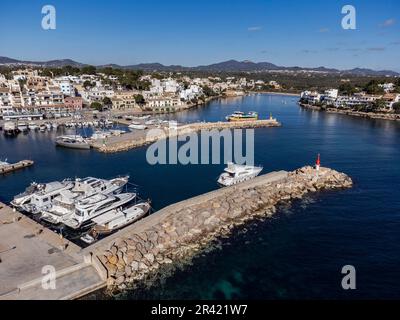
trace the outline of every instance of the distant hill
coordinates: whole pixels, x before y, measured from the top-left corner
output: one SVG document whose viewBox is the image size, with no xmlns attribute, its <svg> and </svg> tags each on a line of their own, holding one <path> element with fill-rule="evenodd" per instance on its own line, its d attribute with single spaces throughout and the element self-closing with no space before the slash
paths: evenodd
<svg viewBox="0 0 400 320">
<path fill-rule="evenodd" d="M 30 65 L 48 67 L 61 67 L 69 65 L 75 67 L 81 67 L 86 65 L 72 60 L 70 59 L 64 59 L 45 61 L 30 61 L 18 60 L 6 57 L 0 57 L 0 65 Z"/>
<path fill-rule="evenodd" d="M 310 72 L 321 73 L 359 75 L 360 76 L 400 76 L 400 73 L 389 70 L 374 70 L 362 68 L 356 68 L 348 70 L 340 70 L 331 68 L 327 68 L 322 66 L 314 68 L 305 68 L 297 66 L 292 67 L 278 66 L 269 62 L 258 62 L 229 60 L 222 62 L 213 64 L 194 67 L 187 67 L 179 65 L 172 65 L 168 66 L 158 63 L 144 63 L 133 65 L 122 66 L 115 64 L 110 64 L 98 66 L 99 67 L 107 67 L 129 69 L 133 70 L 154 71 L 199 71 L 222 72 Z M 6 57 L 0 57 L 0 65 L 30 65 L 46 67 L 61 67 L 69 65 L 76 67 L 81 67 L 87 65 L 68 59 L 54 60 L 41 62 L 35 61 L 28 61 L 18 60 Z"/>
</svg>

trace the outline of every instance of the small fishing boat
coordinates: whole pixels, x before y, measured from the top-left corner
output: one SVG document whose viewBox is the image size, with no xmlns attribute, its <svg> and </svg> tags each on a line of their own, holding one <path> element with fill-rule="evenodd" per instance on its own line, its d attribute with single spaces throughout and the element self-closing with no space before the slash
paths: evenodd
<svg viewBox="0 0 400 320">
<path fill-rule="evenodd" d="M 89 143 L 86 139 L 79 135 L 65 135 L 63 136 L 58 136 L 55 141 L 57 146 L 59 146 L 67 148 L 80 149 L 85 150 L 89 150 L 91 147 Z"/>
</svg>

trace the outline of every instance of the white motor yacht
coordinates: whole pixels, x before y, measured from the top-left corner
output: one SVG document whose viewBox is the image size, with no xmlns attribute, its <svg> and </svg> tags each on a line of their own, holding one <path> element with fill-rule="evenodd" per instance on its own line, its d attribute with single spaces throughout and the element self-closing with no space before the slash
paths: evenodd
<svg viewBox="0 0 400 320">
<path fill-rule="evenodd" d="M 130 202 L 136 198 L 136 193 L 127 193 L 116 195 L 106 195 L 98 193 L 82 199 L 78 201 L 75 205 L 75 212 L 71 216 L 67 216 L 62 222 L 67 226 L 73 229 L 79 229 L 92 224 L 90 220 L 100 215 L 117 208 L 126 206 Z"/>
<path fill-rule="evenodd" d="M 59 196 L 54 199 L 51 207 L 47 211 L 42 212 L 41 219 L 53 224 L 59 224 L 67 217 L 72 215 L 75 210 L 75 205 L 78 201 L 91 195 L 99 193 L 107 195 L 117 194 L 121 193 L 123 188 L 128 183 L 129 175 L 124 177 L 119 177 L 114 179 L 108 180 L 89 177 L 82 179 L 76 179 L 74 186 L 71 190 L 63 191 Z"/>
<path fill-rule="evenodd" d="M 58 136 L 56 139 L 56 145 L 67 148 L 80 149 L 88 150 L 91 147 L 89 143 L 86 139 L 81 136 L 77 135 L 67 135 L 63 136 Z"/>
<path fill-rule="evenodd" d="M 38 125 L 34 122 L 30 122 L 28 126 L 30 130 L 37 130 L 38 129 Z"/>
<path fill-rule="evenodd" d="M 28 213 L 34 214 L 38 214 L 50 208 L 54 199 L 60 195 L 62 191 L 73 189 L 74 183 L 71 181 L 66 180 L 61 182 L 57 181 L 48 183 L 44 185 L 44 188 L 40 188 L 37 192 L 34 192 L 30 198 L 30 201 L 25 201 L 25 203 L 19 206 L 22 210 Z"/>
<path fill-rule="evenodd" d="M 221 174 L 217 182 L 222 186 L 231 186 L 244 181 L 252 179 L 259 175 L 263 169 L 262 167 L 258 167 L 246 165 L 239 165 L 232 163 L 228 163 L 227 169 L 226 167 L 223 174 Z"/>
<path fill-rule="evenodd" d="M 99 216 L 91 220 L 95 224 L 89 232 L 89 233 L 82 237 L 81 236 L 81 240 L 89 244 L 94 242 L 99 235 L 106 235 L 111 233 L 135 222 L 142 218 L 147 214 L 148 214 L 151 208 L 150 202 L 140 202 L 129 207 L 125 209 L 118 208 L 110 211 Z"/>
</svg>

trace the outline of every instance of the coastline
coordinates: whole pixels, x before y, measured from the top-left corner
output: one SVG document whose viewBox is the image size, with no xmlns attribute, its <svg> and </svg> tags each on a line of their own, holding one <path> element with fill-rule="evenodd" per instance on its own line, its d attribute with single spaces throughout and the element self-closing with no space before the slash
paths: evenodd
<svg viewBox="0 0 400 320">
<path fill-rule="evenodd" d="M 298 102 L 299 106 L 305 109 L 324 112 L 331 113 L 340 114 L 355 117 L 373 119 L 385 120 L 396 121 L 400 121 L 400 114 L 386 113 L 381 113 L 365 112 L 349 110 L 342 110 L 334 108 L 322 108 L 322 107 L 305 104 Z"/>
<path fill-rule="evenodd" d="M 296 97 L 300 97 L 300 94 L 286 92 L 282 92 L 266 91 L 250 91 L 247 93 L 252 94 L 263 94 L 278 95 L 289 96 Z"/>
</svg>

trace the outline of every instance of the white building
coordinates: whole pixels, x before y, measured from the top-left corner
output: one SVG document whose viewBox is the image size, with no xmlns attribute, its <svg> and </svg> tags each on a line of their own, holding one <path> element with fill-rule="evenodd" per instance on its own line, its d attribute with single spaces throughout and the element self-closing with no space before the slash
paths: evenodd
<svg viewBox="0 0 400 320">
<path fill-rule="evenodd" d="M 320 102 L 322 95 L 315 91 L 303 91 L 305 92 L 301 92 L 301 98 L 306 101 L 306 102 L 310 104 L 314 104 Z"/>
<path fill-rule="evenodd" d="M 68 81 L 63 81 L 65 82 L 60 82 L 59 86 L 62 93 L 65 95 L 74 97 L 76 95 L 75 93 L 75 89 L 72 83 Z"/>
</svg>

